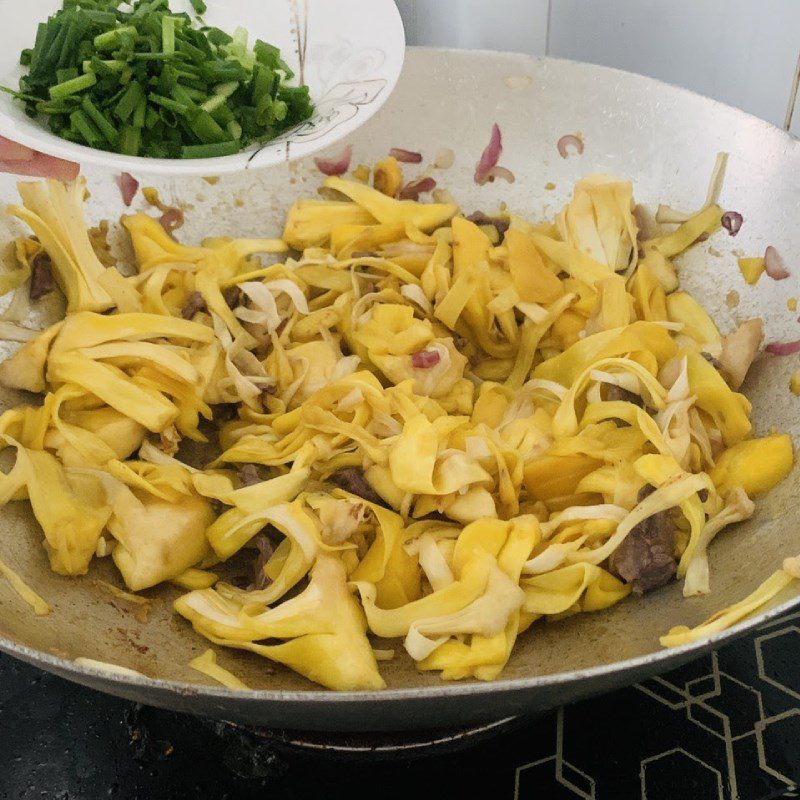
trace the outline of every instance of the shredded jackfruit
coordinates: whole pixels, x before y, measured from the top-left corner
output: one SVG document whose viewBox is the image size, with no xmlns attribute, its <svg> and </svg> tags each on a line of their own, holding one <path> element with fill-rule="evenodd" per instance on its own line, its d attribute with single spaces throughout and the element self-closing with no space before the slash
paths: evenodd
<svg viewBox="0 0 800 800">
<path fill-rule="evenodd" d="M 214 650 L 209 648 L 202 654 L 189 662 L 189 666 L 193 669 L 211 678 L 227 688 L 235 690 L 246 690 L 250 688 L 232 673 L 217 663 L 217 656 Z"/>
<path fill-rule="evenodd" d="M 0 446 L 13 450 L 16 461 L 0 479 L 0 504 L 28 500 L 40 525 L 51 567 L 63 575 L 83 574 L 96 558 L 110 556 L 128 590 L 110 587 L 127 601 L 149 603 L 134 593 L 167 582 L 186 590 L 173 605 L 205 640 L 270 659 L 332 690 L 380 689 L 385 685 L 377 663 L 390 657 L 371 637 L 398 638 L 419 669 L 437 671 L 445 679 L 493 680 L 503 671 L 518 638 L 538 619 L 602 610 L 626 598 L 637 587 L 616 557 L 650 520 L 667 517 L 674 522 L 674 568 L 687 596 L 712 591 L 713 539 L 724 527 L 753 513 L 752 496 L 768 490 L 791 471 L 794 452 L 787 436 L 752 437 L 749 401 L 736 390 L 751 359 L 734 375 L 721 369 L 726 344 L 708 313 L 679 286 L 673 258 L 720 225 L 716 180 L 705 205 L 670 233 L 647 240 L 637 226 L 632 184 L 603 174 L 583 179 L 553 223 L 535 224 L 508 213 L 508 231 L 473 223 L 451 202 L 427 203 L 396 199 L 399 172 L 390 159 L 375 169 L 375 186 L 331 176 L 324 183 L 337 200 L 301 200 L 289 209 L 281 238 L 210 238 L 193 247 L 176 241 L 153 219 L 141 214 L 122 219 L 135 255 L 135 273 L 127 276 L 95 256 L 83 217 L 84 183 L 19 184 L 23 204 L 10 209 L 37 237 L 17 241 L 18 269 L 3 276 L 0 291 L 23 290 L 33 255 L 46 250 L 67 300 L 67 317 L 43 331 L 8 336 L 26 341 L 0 368 L 3 384 L 42 395 L 41 404 L 14 407 L 0 416 Z M 794 577 L 787 567 L 749 599 L 695 629 L 671 631 L 663 643 L 680 644 L 731 625 Z M 208 650 L 189 665 L 230 688 L 246 689 Z M 0 571 L 38 614 L 50 607 L 1 561 Z M 244 581 L 240 564 L 254 562 Z"/>
<path fill-rule="evenodd" d="M 37 615 L 42 616 L 51 613 L 51 608 L 48 603 L 35 592 L 20 576 L 16 571 L 7 565 L 4 561 L 0 560 L 0 573 L 8 582 L 14 590 L 33 610 Z"/>
</svg>

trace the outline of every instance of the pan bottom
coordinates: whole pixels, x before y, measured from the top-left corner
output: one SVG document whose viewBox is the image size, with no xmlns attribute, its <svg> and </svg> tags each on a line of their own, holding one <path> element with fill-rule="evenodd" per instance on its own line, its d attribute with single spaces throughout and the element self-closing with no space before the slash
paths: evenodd
<svg viewBox="0 0 800 800">
<path fill-rule="evenodd" d="M 304 755 L 351 761 L 364 757 L 372 760 L 414 760 L 456 752 L 498 735 L 512 731 L 524 722 L 525 717 L 515 716 L 492 722 L 463 727 L 439 730 L 384 732 L 353 732 L 335 733 L 316 731 L 303 732 L 244 725 L 238 723 L 206 721 L 218 736 L 234 747 L 229 749 L 235 763 L 227 765 L 237 772 L 250 770 L 253 764 L 264 763 L 272 754 L 276 768 L 281 755 Z"/>
</svg>

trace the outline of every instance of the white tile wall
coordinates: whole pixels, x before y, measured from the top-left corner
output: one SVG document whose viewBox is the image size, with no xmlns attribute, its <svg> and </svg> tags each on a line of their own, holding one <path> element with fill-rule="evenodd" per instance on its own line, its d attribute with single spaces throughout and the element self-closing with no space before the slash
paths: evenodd
<svg viewBox="0 0 800 800">
<path fill-rule="evenodd" d="M 501 49 L 551 55 L 602 64 L 649 75 L 698 91 L 750 112 L 782 126 L 800 48 L 800 0 L 397 0 L 405 22 L 409 44 Z M 800 108 L 791 130 L 800 136 Z"/>
<path fill-rule="evenodd" d="M 405 24 L 408 44 L 515 51 L 542 55 L 546 52 L 549 0 L 396 0 Z"/>
</svg>

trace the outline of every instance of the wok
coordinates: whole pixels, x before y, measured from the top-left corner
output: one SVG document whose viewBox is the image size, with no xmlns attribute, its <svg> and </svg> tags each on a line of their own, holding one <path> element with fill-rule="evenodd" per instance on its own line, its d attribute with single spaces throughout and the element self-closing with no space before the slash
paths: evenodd
<svg viewBox="0 0 800 800">
<path fill-rule="evenodd" d="M 399 87 L 383 110 L 354 136 L 355 162 L 372 163 L 393 146 L 421 150 L 429 162 L 443 146 L 456 151 L 455 166 L 436 175 L 467 210 L 493 211 L 501 201 L 532 219 L 551 217 L 568 198 L 575 180 L 598 170 L 632 178 L 638 202 L 653 207 L 662 201 L 692 211 L 702 203 L 716 152 L 731 152 L 722 203 L 744 214 L 745 224 L 735 240 L 722 232 L 681 259 L 681 282 L 703 301 L 724 331 L 738 319 L 763 316 L 769 341 L 798 339 L 797 315 L 787 312 L 786 298 L 800 294 L 800 143 L 767 123 L 697 95 L 643 77 L 589 65 L 510 54 L 411 49 Z M 224 651 L 219 659 L 256 691 L 234 692 L 212 684 L 187 666 L 207 645 L 170 607 L 178 590 L 164 586 L 148 593 L 155 601 L 148 622 L 137 621 L 135 609 L 98 586 L 97 578 L 122 585 L 108 564 L 100 561 L 82 579 L 61 578 L 49 570 L 38 529 L 25 503 L 12 503 L 1 512 L 0 554 L 54 606 L 53 614 L 37 619 L 0 580 L 0 650 L 89 687 L 145 703 L 206 716 L 293 729 L 341 731 L 439 728 L 540 711 L 663 672 L 785 611 L 798 600 L 790 589 L 765 611 L 714 639 L 669 651 L 661 650 L 657 637 L 675 624 L 693 624 L 750 592 L 788 556 L 800 553 L 800 504 L 797 500 L 798 470 L 758 503 L 754 518 L 721 534 L 711 549 L 712 595 L 685 601 L 679 583 L 601 613 L 580 615 L 557 623 L 537 624 L 521 638 L 500 681 L 445 684 L 432 673 L 418 673 L 403 654 L 380 666 L 389 687 L 384 692 L 336 693 L 321 690 L 297 675 L 249 654 Z M 297 197 L 314 193 L 319 176 L 311 162 L 221 178 L 214 186 L 198 178 L 156 182 L 164 195 L 189 206 L 185 242 L 210 234 L 265 235 L 279 232 L 284 209 Z M 763 434 L 773 425 L 799 439 L 800 399 L 789 393 L 788 382 L 798 357 L 765 357 L 754 365 L 744 390 L 753 401 L 756 430 Z M 755 288 L 746 286 L 738 272 L 734 250 L 760 255 L 773 243 L 796 274 L 779 284 L 764 277 Z M 515 172 L 516 182 L 475 186 L 471 174 L 496 120 L 504 131 L 503 163 Z M 90 219 L 115 218 L 124 210 L 111 175 L 90 171 Z M 555 146 L 560 136 L 579 132 L 585 142 L 585 153 L 562 160 Z M 75 665 L 75 657 L 86 657 L 136 670 L 146 678 Z M 15 199 L 13 178 L 0 180 L 0 198 Z M 5 407 L 23 399 L 6 392 L 0 399 Z M 13 231 L 5 221 L 4 239 Z"/>
</svg>

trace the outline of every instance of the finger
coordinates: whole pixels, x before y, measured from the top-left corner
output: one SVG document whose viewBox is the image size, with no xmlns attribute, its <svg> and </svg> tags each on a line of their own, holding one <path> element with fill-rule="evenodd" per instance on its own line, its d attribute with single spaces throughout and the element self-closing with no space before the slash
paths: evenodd
<svg viewBox="0 0 800 800">
<path fill-rule="evenodd" d="M 77 163 L 41 153 L 35 152 L 32 164 L 38 169 L 38 173 L 41 177 L 45 177 L 63 181 L 68 181 L 76 179 L 80 172 L 80 165 Z"/>
<path fill-rule="evenodd" d="M 18 161 L 25 161 L 33 158 L 36 151 L 26 146 L 0 136 L 0 160 Z"/>
<path fill-rule="evenodd" d="M 0 171 L 19 175 L 48 178 L 64 181 L 74 180 L 80 172 L 80 166 L 75 163 L 40 153 L 34 152 L 33 156 L 26 160 L 10 160 L 0 157 Z"/>
</svg>

